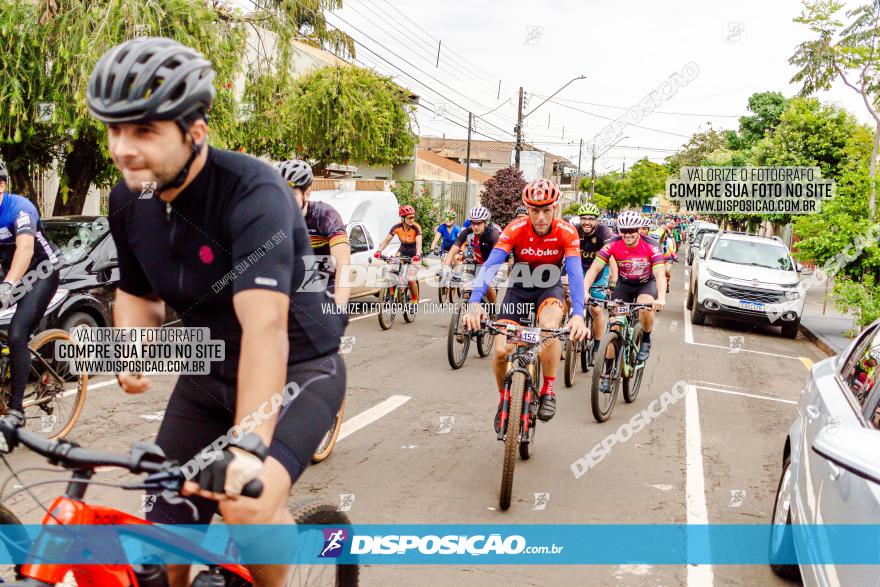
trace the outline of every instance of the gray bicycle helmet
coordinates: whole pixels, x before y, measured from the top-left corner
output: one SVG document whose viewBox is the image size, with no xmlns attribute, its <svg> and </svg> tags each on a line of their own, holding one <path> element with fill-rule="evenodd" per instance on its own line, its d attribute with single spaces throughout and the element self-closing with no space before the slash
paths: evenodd
<svg viewBox="0 0 880 587">
<path fill-rule="evenodd" d="M 523 205 L 518 206 L 518 207 L 516 211 L 516 215 L 519 216 L 525 215 L 527 214 L 527 210 L 525 206 Z"/>
<path fill-rule="evenodd" d="M 305 190 L 313 183 L 313 173 L 310 165 L 304 161 L 300 160 L 286 160 L 276 164 L 275 168 L 288 183 L 293 187 Z"/>
<path fill-rule="evenodd" d="M 110 49 L 97 62 L 88 81 L 86 95 L 88 108 L 95 118 L 106 123 L 148 122 L 154 120 L 172 120 L 183 121 L 196 112 L 207 112 L 213 103 L 216 94 L 213 81 L 216 74 L 209 61 L 193 49 L 167 38 L 150 37 L 127 41 Z"/>
<path fill-rule="evenodd" d="M 8 173 L 7 169 L 2 161 L 0 161 L 0 181 L 7 181 L 8 179 Z"/>
</svg>

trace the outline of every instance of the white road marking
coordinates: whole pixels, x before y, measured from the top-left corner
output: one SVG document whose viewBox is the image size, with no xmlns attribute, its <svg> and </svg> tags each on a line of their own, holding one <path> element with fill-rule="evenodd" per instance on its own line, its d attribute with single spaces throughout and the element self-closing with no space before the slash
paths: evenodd
<svg viewBox="0 0 880 587">
<path fill-rule="evenodd" d="M 371 313 L 373 314 L 369 314 L 349 319 L 349 322 L 360 320 L 367 318 L 378 316 L 378 313 Z"/>
<path fill-rule="evenodd" d="M 688 525 L 703 525 L 708 524 L 708 517 L 705 492 L 699 408 L 699 404 L 696 387 L 689 383 L 686 401 L 686 495 L 687 521 Z M 687 565 L 687 583 L 689 587 L 704 586 L 713 586 L 713 579 L 712 565 Z"/>
<path fill-rule="evenodd" d="M 755 394 L 733 391 L 732 390 L 715 388 L 704 386 L 695 386 L 699 389 L 734 395 L 779 402 L 791 404 L 797 404 L 797 401 L 790 400 Z"/>
<path fill-rule="evenodd" d="M 336 442 L 340 442 L 348 436 L 379 419 L 398 408 L 410 400 L 411 396 L 393 395 L 380 403 L 344 421 L 342 425 Z"/>
<path fill-rule="evenodd" d="M 685 342 L 688 344 L 694 344 L 693 333 L 693 326 L 689 318 L 688 313 L 686 306 L 686 302 L 683 302 L 684 321 L 685 325 L 684 331 L 685 335 Z"/>
<path fill-rule="evenodd" d="M 684 310 L 685 316 L 684 320 L 685 324 L 685 342 L 692 345 L 713 348 L 724 349 L 725 351 L 729 351 L 730 347 L 726 346 L 695 342 L 693 336 L 693 327 L 688 317 L 688 313 L 685 301 Z M 750 353 L 802 361 L 802 357 L 791 356 L 746 349 L 740 349 L 739 352 Z"/>
<path fill-rule="evenodd" d="M 749 388 L 738 387 L 740 386 L 734 386 L 726 384 L 713 382 L 702 380 L 693 380 L 694 383 L 699 384 L 707 384 L 712 386 L 723 387 L 741 390 L 746 390 Z"/>
</svg>

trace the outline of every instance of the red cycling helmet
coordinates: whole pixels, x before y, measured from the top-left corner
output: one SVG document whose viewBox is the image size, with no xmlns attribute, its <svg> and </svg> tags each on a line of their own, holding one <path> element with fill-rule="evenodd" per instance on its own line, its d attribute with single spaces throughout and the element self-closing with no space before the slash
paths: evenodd
<svg viewBox="0 0 880 587">
<path fill-rule="evenodd" d="M 544 206 L 551 205 L 557 202 L 561 194 L 559 188 L 554 182 L 542 178 L 527 184 L 523 190 L 522 195 L 522 200 L 524 204 L 535 206 Z"/>
<path fill-rule="evenodd" d="M 415 211 L 413 207 L 409 205 L 404 205 L 399 207 L 399 217 L 415 216 Z"/>
</svg>

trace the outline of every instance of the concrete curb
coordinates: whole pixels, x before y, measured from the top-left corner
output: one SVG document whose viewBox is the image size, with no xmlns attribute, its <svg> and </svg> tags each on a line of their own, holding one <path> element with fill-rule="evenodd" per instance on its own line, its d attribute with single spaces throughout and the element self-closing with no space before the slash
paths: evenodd
<svg viewBox="0 0 880 587">
<path fill-rule="evenodd" d="M 813 343 L 822 351 L 830 357 L 839 354 L 821 335 L 810 330 L 807 326 L 801 323 L 799 329 L 802 334 Z"/>
</svg>

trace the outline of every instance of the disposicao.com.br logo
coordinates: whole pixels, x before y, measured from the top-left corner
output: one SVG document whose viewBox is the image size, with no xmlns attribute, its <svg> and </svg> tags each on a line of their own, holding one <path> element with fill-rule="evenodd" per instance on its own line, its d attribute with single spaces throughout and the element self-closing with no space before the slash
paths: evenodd
<svg viewBox="0 0 880 587">
<path fill-rule="evenodd" d="M 487 535 L 447 535 L 443 536 L 433 535 L 356 535 L 352 537 L 351 555 L 404 555 L 408 553 L 426 555 L 469 555 L 473 556 L 488 555 L 555 554 L 562 552 L 563 546 L 527 546 L 525 537 L 518 535 L 510 535 L 504 538 L 498 533 Z"/>
</svg>

